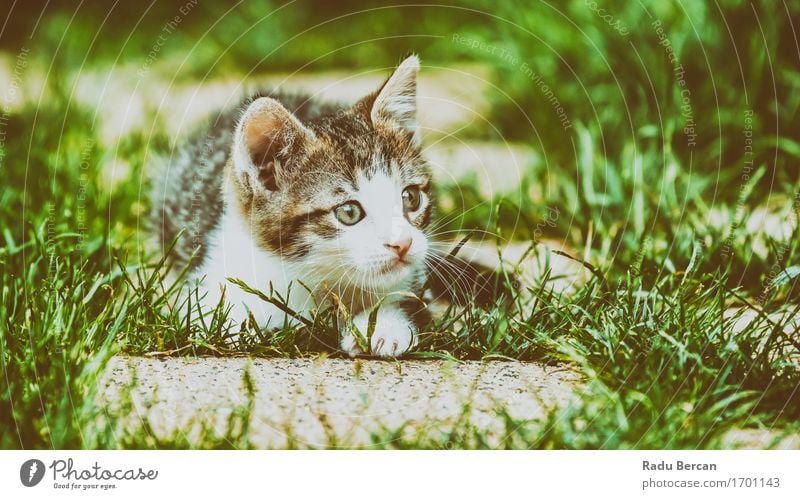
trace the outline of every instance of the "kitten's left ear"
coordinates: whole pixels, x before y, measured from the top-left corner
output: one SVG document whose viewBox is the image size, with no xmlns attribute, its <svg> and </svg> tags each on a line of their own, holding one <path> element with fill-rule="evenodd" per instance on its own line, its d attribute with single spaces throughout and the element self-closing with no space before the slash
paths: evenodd
<svg viewBox="0 0 800 499">
<path fill-rule="evenodd" d="M 411 132 L 414 140 L 419 142 L 419 126 L 417 120 L 417 76 L 420 66 L 419 59 L 415 54 L 406 58 L 398 67 L 374 97 L 369 113 L 372 123 L 382 120 L 387 120 L 392 122 L 402 129 Z"/>
<path fill-rule="evenodd" d="M 255 192 L 271 193 L 278 189 L 285 169 L 294 152 L 301 149 L 315 139 L 314 133 L 300 122 L 297 118 L 278 101 L 268 97 L 261 97 L 251 103 L 244 112 L 236 128 L 233 146 L 233 166 L 239 180 Z"/>
</svg>

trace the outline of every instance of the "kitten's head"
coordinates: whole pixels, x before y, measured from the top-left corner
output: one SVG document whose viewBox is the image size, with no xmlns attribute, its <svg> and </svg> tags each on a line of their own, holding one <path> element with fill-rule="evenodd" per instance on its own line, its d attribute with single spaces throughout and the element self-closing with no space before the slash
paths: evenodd
<svg viewBox="0 0 800 499">
<path fill-rule="evenodd" d="M 429 192 L 431 177 L 428 167 L 421 155 L 419 133 L 416 115 L 416 81 L 419 65 L 418 57 L 412 56 L 403 61 L 380 89 L 357 102 L 354 106 L 302 122 L 278 101 L 263 96 L 248 106 L 238 124 L 232 157 L 232 187 L 241 213 L 250 224 L 257 244 L 272 253 L 281 255 L 288 264 L 307 274 L 307 281 L 327 284 L 333 287 L 355 286 L 367 290 L 399 290 L 423 273 L 428 243 L 424 230 L 430 221 L 432 202 Z"/>
</svg>

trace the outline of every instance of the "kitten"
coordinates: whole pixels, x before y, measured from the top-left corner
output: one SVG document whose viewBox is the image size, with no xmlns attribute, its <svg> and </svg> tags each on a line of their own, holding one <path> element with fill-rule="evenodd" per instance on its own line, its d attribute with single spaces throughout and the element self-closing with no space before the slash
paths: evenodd
<svg viewBox="0 0 800 499">
<path fill-rule="evenodd" d="M 213 309 L 224 295 L 236 320 L 243 321 L 252 313 L 260 327 L 279 327 L 298 319 L 226 280 L 235 277 L 269 295 L 270 288 L 288 300 L 288 307 L 306 316 L 323 303 L 340 302 L 349 312 L 341 327 L 340 348 L 352 355 L 364 353 L 395 358 L 413 347 L 420 327 L 429 319 L 426 307 L 416 298 L 423 290 L 430 244 L 424 231 L 430 222 L 433 206 L 430 169 L 421 153 L 416 94 L 419 60 L 415 55 L 405 59 L 379 89 L 350 106 L 319 102 L 302 96 L 264 93 L 249 99 L 236 108 L 221 112 L 213 125 L 195 136 L 168 167 L 163 184 L 156 187 L 155 204 L 163 244 L 169 245 L 184 228 L 186 232 L 177 242 L 171 257 L 179 264 L 187 264 L 200 284 L 203 308 Z M 366 338 L 370 313 L 379 307 L 367 353 L 359 345 L 352 327 Z"/>
</svg>

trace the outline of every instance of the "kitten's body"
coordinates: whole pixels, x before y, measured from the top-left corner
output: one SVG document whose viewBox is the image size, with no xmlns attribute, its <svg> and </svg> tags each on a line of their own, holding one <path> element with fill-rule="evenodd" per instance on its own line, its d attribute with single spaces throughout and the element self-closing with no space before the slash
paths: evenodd
<svg viewBox="0 0 800 499">
<path fill-rule="evenodd" d="M 270 288 L 288 299 L 289 308 L 305 315 L 338 299 L 347 309 L 353 321 L 342 328 L 341 348 L 352 354 L 362 352 L 351 331 L 353 325 L 366 337 L 369 312 L 380 306 L 369 350 L 379 356 L 398 356 L 412 347 L 419 324 L 427 319 L 423 305 L 409 295 L 419 295 L 425 282 L 428 243 L 423 231 L 429 223 L 432 206 L 428 193 L 431 172 L 421 155 L 416 120 L 416 56 L 406 59 L 382 88 L 352 106 L 326 104 L 298 95 L 267 94 L 255 96 L 234 109 L 223 111 L 209 128 L 196 135 L 169 166 L 164 183 L 156 188 L 155 201 L 163 245 L 168 245 L 185 229 L 172 254 L 177 264 L 190 264 L 192 278 L 202 279 L 203 306 L 212 310 L 224 294 L 235 319 L 244 320 L 251 312 L 261 327 L 279 327 L 292 319 L 281 310 L 228 282 L 227 277 L 237 278 L 269 295 Z"/>
</svg>

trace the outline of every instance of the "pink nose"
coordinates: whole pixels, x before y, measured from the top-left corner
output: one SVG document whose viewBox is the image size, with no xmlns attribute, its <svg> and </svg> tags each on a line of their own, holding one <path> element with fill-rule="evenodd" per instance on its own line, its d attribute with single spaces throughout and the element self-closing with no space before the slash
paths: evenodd
<svg viewBox="0 0 800 499">
<path fill-rule="evenodd" d="M 397 256 L 401 259 L 405 256 L 410 248 L 412 241 L 411 237 L 404 237 L 404 238 L 384 244 L 385 247 L 390 250 L 397 254 Z"/>
</svg>

